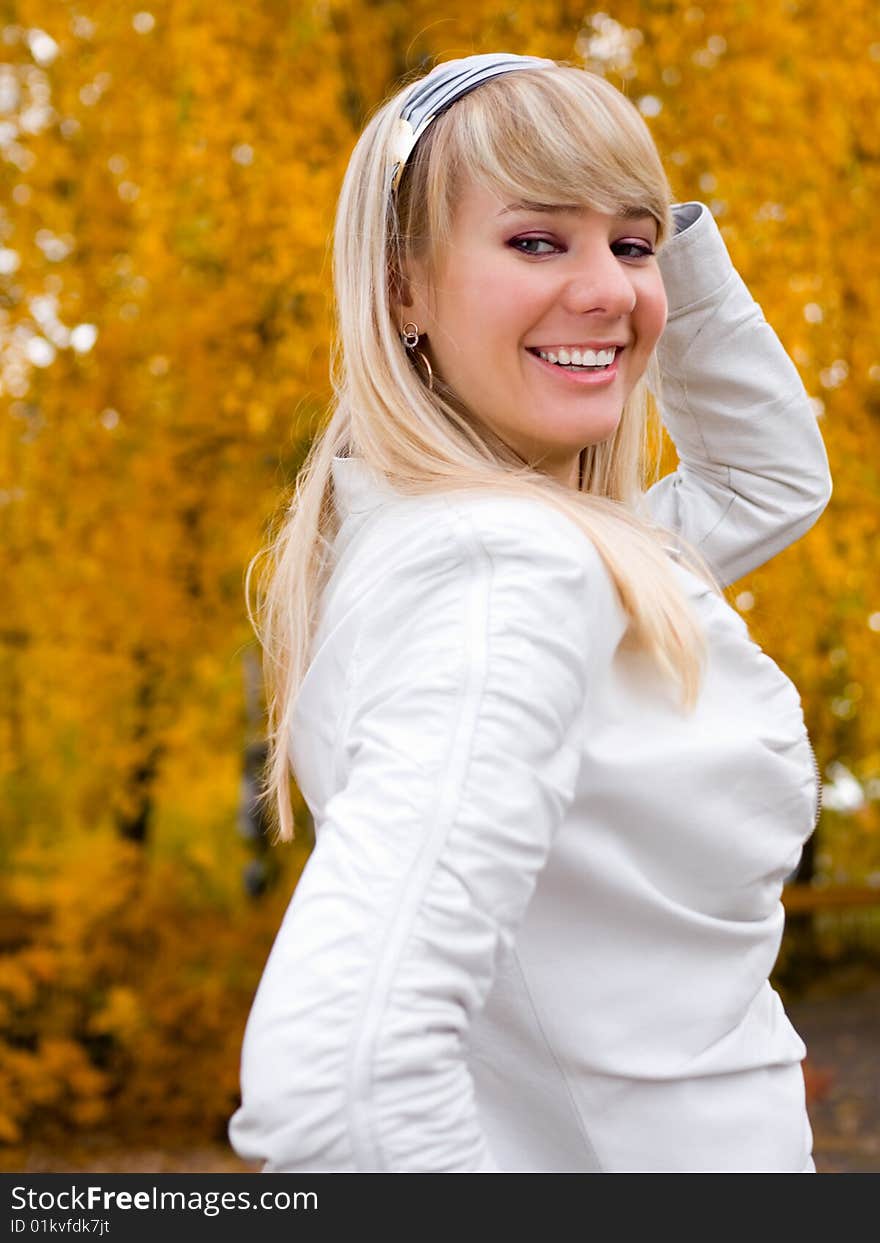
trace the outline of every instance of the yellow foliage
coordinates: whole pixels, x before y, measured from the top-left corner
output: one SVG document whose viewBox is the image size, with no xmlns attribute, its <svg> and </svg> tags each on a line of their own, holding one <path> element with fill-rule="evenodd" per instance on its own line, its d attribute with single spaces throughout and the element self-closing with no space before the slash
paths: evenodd
<svg viewBox="0 0 880 1243">
<path fill-rule="evenodd" d="M 19 1004 L 29 1004 L 35 994 L 36 982 L 26 971 L 23 963 L 10 959 L 0 961 L 0 994 Z"/>
<path fill-rule="evenodd" d="M 880 776 L 880 715 L 875 708 L 880 624 L 876 563 L 880 471 L 875 446 L 880 400 L 880 250 L 870 242 L 871 210 L 880 197 L 880 129 L 864 121 L 880 111 L 880 41 L 872 6 L 853 0 L 807 4 L 794 0 L 622 0 L 594 11 L 570 0 L 452 1 L 232 0 L 216 5 L 150 3 L 151 23 L 113 0 L 59 6 L 55 0 L 11 0 L 0 19 L 4 59 L 18 94 L 0 141 L 0 507 L 3 598 L 0 754 L 0 952 L 0 1144 L 93 1125 L 221 1132 L 236 1093 L 239 1038 L 258 973 L 303 853 L 287 852 L 287 887 L 251 908 L 240 893 L 245 849 L 233 825 L 247 721 L 241 659 L 253 640 L 243 606 L 243 572 L 326 407 L 330 334 L 328 244 L 335 198 L 355 135 L 391 84 L 437 59 L 495 49 L 551 55 L 602 71 L 645 111 L 679 198 L 708 201 L 739 269 L 795 360 L 820 416 L 834 475 L 834 500 L 813 532 L 728 592 L 757 639 L 799 686 L 820 764 L 840 760 L 863 781 Z M 876 800 L 859 816 L 827 811 L 820 826 L 821 871 L 855 882 L 880 871 Z"/>
<path fill-rule="evenodd" d="M 114 986 L 109 989 L 103 1007 L 91 1017 L 88 1023 L 88 1031 L 113 1036 L 123 1047 L 132 1045 L 143 1025 L 143 1019 L 137 994 L 133 989 L 123 986 Z"/>
<path fill-rule="evenodd" d="M 171 857 L 147 860 L 142 849 L 107 832 L 85 831 L 37 848 L 25 845 L 11 855 L 11 873 L 0 891 L 8 928 L 18 928 L 19 947 L 0 961 L 0 990 L 9 1007 L 0 1031 L 0 1142 L 11 1146 L 6 1158 L 14 1169 L 20 1145 L 28 1141 L 61 1142 L 77 1130 L 100 1125 L 132 1140 L 217 1133 L 237 1101 L 238 1052 L 254 983 L 307 852 L 301 845 L 292 855 L 293 870 L 264 904 L 250 910 L 241 894 L 229 910 L 205 881 L 205 867 L 218 865 L 206 855 L 192 872 Z"/>
</svg>

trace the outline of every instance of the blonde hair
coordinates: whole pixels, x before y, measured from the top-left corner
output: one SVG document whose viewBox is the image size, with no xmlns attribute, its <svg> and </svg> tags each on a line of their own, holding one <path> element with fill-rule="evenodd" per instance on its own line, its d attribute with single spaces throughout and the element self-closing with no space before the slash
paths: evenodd
<svg viewBox="0 0 880 1243">
<path fill-rule="evenodd" d="M 671 190 L 650 132 L 635 106 L 605 78 L 559 61 L 555 67 L 523 70 L 490 79 L 435 118 L 410 155 L 394 202 L 388 191 L 397 121 L 411 82 L 377 108 L 354 147 L 339 196 L 334 233 L 335 336 L 330 367 L 333 390 L 329 420 L 310 448 L 276 532 L 248 565 L 245 581 L 249 617 L 262 647 L 268 716 L 268 751 L 259 799 L 274 798 L 273 842 L 293 840 L 295 827 L 290 795 L 289 735 L 298 691 L 308 667 L 312 637 L 339 521 L 333 504 L 332 459 L 351 451 L 383 475 L 395 490 L 410 495 L 457 489 L 492 490 L 540 499 L 563 513 L 590 538 L 605 563 L 630 621 L 627 643 L 648 651 L 663 672 L 679 680 L 684 710 L 695 707 L 706 653 L 705 638 L 661 546 L 672 536 L 649 521 L 643 490 L 659 476 L 661 437 L 649 463 L 649 431 L 658 432 L 649 394 L 659 397 L 660 375 L 655 352 L 629 397 L 614 435 L 582 450 L 580 489 L 571 488 L 527 463 L 475 417 L 438 378 L 428 389 L 401 340 L 394 294 L 412 256 L 434 273 L 451 230 L 461 173 L 499 195 L 542 201 L 552 184 L 554 202 L 614 213 L 623 207 L 646 208 L 658 222 L 657 250 L 674 231 Z M 699 553 L 676 534 L 682 560 L 720 595 L 722 589 Z M 251 573 L 260 558 L 263 562 L 256 610 L 250 608 Z"/>
</svg>

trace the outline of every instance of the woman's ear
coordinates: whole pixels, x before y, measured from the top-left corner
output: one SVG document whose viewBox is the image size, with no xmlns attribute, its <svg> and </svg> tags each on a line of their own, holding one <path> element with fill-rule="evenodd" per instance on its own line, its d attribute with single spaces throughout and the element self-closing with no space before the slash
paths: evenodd
<svg viewBox="0 0 880 1243">
<path fill-rule="evenodd" d="M 406 319 L 415 320 L 426 328 L 429 317 L 429 313 L 426 298 L 428 291 L 427 274 L 421 263 L 411 259 L 412 270 L 405 269 L 401 266 L 392 266 L 389 275 L 389 300 L 393 313 L 401 318 L 401 322 Z"/>
<path fill-rule="evenodd" d="M 412 291 L 408 276 L 398 269 L 392 268 L 389 277 L 389 296 L 392 309 L 395 313 L 399 313 L 404 308 L 412 306 Z"/>
</svg>

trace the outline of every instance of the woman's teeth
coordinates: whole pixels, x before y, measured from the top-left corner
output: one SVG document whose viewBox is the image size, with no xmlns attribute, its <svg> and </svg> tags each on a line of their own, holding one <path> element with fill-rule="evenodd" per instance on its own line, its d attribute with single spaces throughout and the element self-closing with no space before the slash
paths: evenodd
<svg viewBox="0 0 880 1243">
<path fill-rule="evenodd" d="M 599 369 L 609 366 L 613 363 L 616 353 L 616 346 L 609 349 L 596 351 L 588 349 L 583 350 L 562 348 L 557 351 L 536 351 L 541 358 L 556 365 Z"/>
</svg>

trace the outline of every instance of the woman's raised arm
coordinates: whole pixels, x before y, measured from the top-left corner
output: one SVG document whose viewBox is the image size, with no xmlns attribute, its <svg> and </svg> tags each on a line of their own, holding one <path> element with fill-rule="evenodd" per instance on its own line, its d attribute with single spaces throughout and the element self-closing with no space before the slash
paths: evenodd
<svg viewBox="0 0 880 1243">
<path fill-rule="evenodd" d="M 657 348 L 661 371 L 661 415 L 679 454 L 679 467 L 647 490 L 646 500 L 653 519 L 698 545 L 724 586 L 766 562 L 804 534 L 813 525 L 831 498 L 832 483 L 823 439 L 799 373 L 734 266 L 714 218 L 705 203 L 691 202 L 673 206 L 679 229 L 657 256 L 668 298 L 668 322 Z"/>
<path fill-rule="evenodd" d="M 574 793 L 582 752 L 594 634 L 606 635 L 612 589 L 596 550 L 563 517 L 532 501 L 498 497 L 406 514 L 388 542 L 387 568 L 358 603 L 364 614 L 342 726 L 342 781 L 316 825 L 316 842 L 271 951 L 246 1028 L 242 1060 L 242 1104 L 229 1123 L 230 1142 L 243 1158 L 265 1161 L 264 1172 L 492 1172 L 498 1169 L 481 1127 L 466 1059 L 468 1025 L 490 990 L 500 946 L 510 944 Z"/>
</svg>

